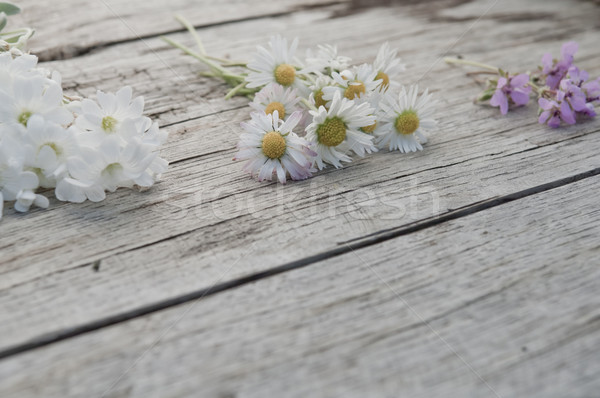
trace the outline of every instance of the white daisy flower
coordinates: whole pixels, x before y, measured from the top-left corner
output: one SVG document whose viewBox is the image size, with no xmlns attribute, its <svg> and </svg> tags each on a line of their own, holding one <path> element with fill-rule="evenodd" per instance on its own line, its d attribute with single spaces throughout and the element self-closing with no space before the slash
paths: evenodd
<svg viewBox="0 0 600 398">
<path fill-rule="evenodd" d="M 248 88 L 262 87 L 270 83 L 276 83 L 286 87 L 294 87 L 300 92 L 306 91 L 306 86 L 303 81 L 299 78 L 297 73 L 300 68 L 300 63 L 294 57 L 298 44 L 298 38 L 294 39 L 288 49 L 288 40 L 278 35 L 271 38 L 269 42 L 270 51 L 261 46 L 257 46 L 258 53 L 255 56 L 254 60 L 248 63 L 247 67 L 251 70 L 246 78 Z"/>
<path fill-rule="evenodd" d="M 83 142 L 89 145 L 94 146 L 99 144 L 109 137 L 119 136 L 119 129 L 122 123 L 126 120 L 131 120 L 137 124 L 142 124 L 146 123 L 146 118 L 142 116 L 144 105 L 144 100 L 142 96 L 138 96 L 132 100 L 132 87 L 126 86 L 117 91 L 116 94 L 97 91 L 97 99 L 98 103 L 89 99 L 85 99 L 80 103 L 81 113 L 76 120 L 76 125 L 84 131 L 82 138 Z"/>
<path fill-rule="evenodd" d="M 379 111 L 380 103 L 383 98 L 382 91 L 376 90 L 353 100 L 358 104 L 364 103 L 368 103 L 372 110 L 372 115 L 376 118 L 375 123 L 366 126 L 362 126 L 359 130 L 367 134 L 374 134 L 381 129 L 381 123 L 378 123 L 378 115 Z"/>
<path fill-rule="evenodd" d="M 386 94 L 380 104 L 381 112 L 379 116 L 381 127 L 376 133 L 378 146 L 381 148 L 388 146 L 389 150 L 398 150 L 401 152 L 415 152 L 423 149 L 422 144 L 426 143 L 428 139 L 421 133 L 432 129 L 436 123 L 433 117 L 435 101 L 430 100 L 432 96 L 427 90 L 418 98 L 418 86 L 411 86 L 408 91 L 403 87 L 399 95 Z"/>
<path fill-rule="evenodd" d="M 375 80 L 382 80 L 381 85 L 382 89 L 387 89 L 392 83 L 392 86 L 398 85 L 391 79 L 406 69 L 404 64 L 401 63 L 401 59 L 397 57 L 397 50 L 391 50 L 388 42 L 386 42 L 380 47 L 372 68 L 377 72 Z"/>
<path fill-rule="evenodd" d="M 79 149 L 77 143 L 74 130 L 73 128 L 65 128 L 52 122 L 45 122 L 43 118 L 38 115 L 34 115 L 29 120 L 26 135 L 26 142 L 33 148 L 33 159 L 29 160 L 29 165 L 38 176 L 40 182 L 40 186 L 47 188 L 55 187 L 58 178 L 59 180 L 66 172 L 66 161 L 68 157 L 76 154 Z"/>
<path fill-rule="evenodd" d="M 315 53 L 310 49 L 307 50 L 305 71 L 321 73 L 329 75 L 333 72 L 339 72 L 345 69 L 349 68 L 351 60 L 349 57 L 338 55 L 337 46 L 326 44 L 324 45 L 318 45 Z"/>
<path fill-rule="evenodd" d="M 309 96 L 309 101 L 315 105 L 318 109 L 321 105 L 327 108 L 327 101 L 323 99 L 324 94 L 323 89 L 326 87 L 333 86 L 336 82 L 330 77 L 325 75 L 321 75 L 315 80 L 314 84 L 310 86 L 311 92 Z"/>
<path fill-rule="evenodd" d="M 243 170 L 256 177 L 258 181 L 271 180 L 275 172 L 280 183 L 285 184 L 287 174 L 294 180 L 301 180 L 311 177 L 314 170 L 312 169 L 313 157 L 317 154 L 309 148 L 309 144 L 302 138 L 298 137 L 292 130 L 301 121 L 302 113 L 298 111 L 293 113 L 285 122 L 281 123 L 277 109 L 272 114 L 258 113 L 252 113 L 250 122 L 240 124 L 246 133 L 241 134 L 238 146 L 239 150 L 235 156 L 234 160 L 247 160 Z"/>
<path fill-rule="evenodd" d="M 54 81 L 40 76 L 29 78 L 15 77 L 10 85 L 10 88 L 6 90 L 0 90 L 0 122 L 24 133 L 27 123 L 32 115 L 40 115 L 46 120 L 61 125 L 68 125 L 73 119 L 73 115 L 63 105 L 63 94 L 61 86 Z"/>
<path fill-rule="evenodd" d="M 361 97 L 363 95 L 367 95 L 377 89 L 381 81 L 375 79 L 377 72 L 373 70 L 372 65 L 364 64 L 349 70 L 342 71 L 341 73 L 333 72 L 332 76 L 336 84 L 335 86 L 326 87 L 322 90 L 324 91 L 323 99 L 329 102 L 333 99 L 334 94 L 338 92 L 344 97 L 350 100 Z"/>
<path fill-rule="evenodd" d="M 284 120 L 294 112 L 298 110 L 297 104 L 302 98 L 296 95 L 296 90 L 290 87 L 286 88 L 276 83 L 270 83 L 258 92 L 255 96 L 253 101 L 248 105 L 259 112 L 263 112 L 267 114 L 272 114 L 276 109 L 281 120 Z"/>
<path fill-rule="evenodd" d="M 319 169 L 323 169 L 326 163 L 332 164 L 337 168 L 342 167 L 341 161 L 350 163 L 351 159 L 346 153 L 352 151 L 361 157 L 368 153 L 378 151 L 373 144 L 373 136 L 360 131 L 360 127 L 372 125 L 375 121 L 374 111 L 367 102 L 360 104 L 342 97 L 339 92 L 335 92 L 329 110 L 322 106 L 316 111 L 310 111 L 314 121 L 307 128 L 307 140 L 314 143 L 317 156 L 315 160 Z"/>
</svg>

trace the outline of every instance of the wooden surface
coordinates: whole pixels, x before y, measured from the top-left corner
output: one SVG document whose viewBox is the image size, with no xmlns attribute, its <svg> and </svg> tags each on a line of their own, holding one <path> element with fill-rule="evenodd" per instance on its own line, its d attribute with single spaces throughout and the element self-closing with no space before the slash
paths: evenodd
<svg viewBox="0 0 600 398">
<path fill-rule="evenodd" d="M 0 397 L 56 396 L 347 397 L 462 396 L 595 397 L 600 386 L 599 223 L 600 123 L 596 120 L 555 131 L 536 123 L 534 105 L 502 117 L 497 110 L 470 103 L 478 89 L 460 68 L 445 66 L 440 57 L 459 54 L 517 71 L 533 67 L 547 50 L 557 54 L 563 41 L 578 40 L 577 63 L 594 75 L 600 75 L 598 5 L 584 1 L 434 1 L 355 9 L 350 2 L 284 1 L 277 2 L 109 1 L 63 1 L 42 3 L 26 0 L 21 20 L 38 30 L 30 48 L 61 73 L 68 93 L 92 96 L 96 89 L 113 92 L 126 83 L 146 99 L 146 111 L 171 133 L 163 154 L 172 164 L 160 183 L 147 192 L 117 191 L 101 203 L 67 204 L 52 200 L 50 209 L 19 214 L 8 208 L 0 225 Z M 161 33 L 191 45 L 191 39 L 171 18 L 175 12 L 186 15 L 198 28 L 210 54 L 245 59 L 274 32 L 301 39 L 301 50 L 323 42 L 333 43 L 357 62 L 371 61 L 381 41 L 396 46 L 408 67 L 402 81 L 430 87 L 440 102 L 438 113 L 439 127 L 422 153 L 404 155 L 385 151 L 353 163 L 341 171 L 325 170 L 310 180 L 281 186 L 251 181 L 232 160 L 241 122 L 249 116 L 245 99 L 222 100 L 227 87 L 197 75 L 201 67 L 157 38 Z"/>
</svg>

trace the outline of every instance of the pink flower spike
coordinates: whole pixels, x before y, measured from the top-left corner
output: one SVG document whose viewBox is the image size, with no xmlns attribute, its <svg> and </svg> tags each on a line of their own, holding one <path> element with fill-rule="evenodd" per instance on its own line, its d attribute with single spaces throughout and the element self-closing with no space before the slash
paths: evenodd
<svg viewBox="0 0 600 398">
<path fill-rule="evenodd" d="M 570 42 L 564 43 L 561 48 L 561 57 L 565 60 L 570 60 L 570 62 L 572 62 L 574 55 L 577 51 L 578 49 L 578 45 L 576 42 L 572 41 Z"/>
<path fill-rule="evenodd" d="M 500 107 L 500 111 L 502 115 L 506 115 L 508 111 L 508 99 L 507 97 L 501 89 L 497 89 L 490 100 L 490 105 L 496 107 L 496 106 Z"/>
</svg>

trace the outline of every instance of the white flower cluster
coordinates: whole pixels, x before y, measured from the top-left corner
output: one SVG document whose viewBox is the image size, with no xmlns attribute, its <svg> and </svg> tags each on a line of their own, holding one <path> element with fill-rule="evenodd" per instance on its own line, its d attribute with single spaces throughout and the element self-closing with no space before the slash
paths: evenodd
<svg viewBox="0 0 600 398">
<path fill-rule="evenodd" d="M 14 201 L 14 208 L 21 212 L 28 211 L 31 206 L 48 207 L 49 199 L 41 193 L 50 193 L 49 189 L 38 192 L 39 188 L 54 189 L 56 198 L 63 201 L 82 202 L 86 200 L 99 201 L 105 199 L 105 191 L 114 191 L 120 187 L 150 187 L 167 167 L 167 162 L 159 156 L 159 147 L 166 141 L 167 133 L 159 130 L 158 125 L 142 115 L 144 104 L 142 96 L 132 99 L 131 87 L 124 87 L 115 94 L 97 93 L 97 102 L 90 99 L 71 100 L 63 95 L 60 76 L 57 72 L 49 72 L 37 66 L 37 57 L 27 54 L 14 56 L 14 52 L 0 52 L 0 218 L 5 201 Z"/>
<path fill-rule="evenodd" d="M 408 152 L 422 151 L 422 144 L 427 141 L 423 133 L 435 127 L 433 102 L 427 90 L 419 97 L 417 86 L 406 88 L 393 79 L 405 69 L 397 55 L 397 51 L 392 51 L 387 43 L 382 45 L 373 64 L 350 66 L 351 58 L 339 55 L 335 46 L 321 45 L 314 51 L 308 51 L 304 62 L 295 57 L 298 43 L 297 38 L 289 46 L 286 39 L 277 36 L 271 38 L 268 48 L 259 47 L 254 59 L 246 65 L 249 71 L 245 77 L 246 84 L 238 85 L 241 94 L 248 94 L 247 89 L 260 89 L 250 105 L 254 110 L 251 123 L 241 125 L 245 130 L 238 145 L 239 151 L 235 159 L 248 160 L 244 169 L 259 180 L 270 180 L 275 173 L 281 183 L 285 183 L 288 174 L 294 180 L 310 177 L 313 172 L 324 168 L 329 164 L 337 168 L 342 167 L 342 162 L 351 162 L 351 153 L 362 157 L 383 148 Z"/>
</svg>

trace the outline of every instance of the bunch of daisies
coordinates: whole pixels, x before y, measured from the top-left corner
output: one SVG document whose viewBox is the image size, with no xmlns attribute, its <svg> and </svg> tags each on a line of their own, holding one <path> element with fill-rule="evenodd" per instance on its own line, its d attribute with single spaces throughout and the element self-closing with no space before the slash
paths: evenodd
<svg viewBox="0 0 600 398">
<path fill-rule="evenodd" d="M 579 120 L 596 117 L 594 105 L 600 101 L 600 78 L 590 79 L 589 74 L 573 64 L 574 56 L 578 49 L 578 44 L 574 42 L 566 42 L 561 49 L 561 58 L 555 59 L 549 52 L 543 56 L 537 70 L 531 73 L 511 74 L 501 69 L 490 65 L 459 59 L 446 59 L 446 63 L 463 64 L 484 68 L 484 71 L 474 73 L 489 73 L 496 76 L 486 80 L 487 87 L 478 98 L 478 102 L 488 102 L 491 106 L 498 107 L 503 115 L 507 114 L 511 106 L 522 106 L 528 104 L 531 94 L 536 94 L 538 102 L 538 122 L 554 128 L 559 127 L 564 124 L 573 125 Z"/>
<path fill-rule="evenodd" d="M 167 162 L 157 154 L 161 144 L 165 142 L 168 134 L 159 130 L 158 125 L 142 115 L 144 104 L 142 97 L 132 98 L 131 87 L 124 87 L 115 94 L 97 93 L 97 102 L 90 99 L 72 99 L 64 96 L 58 72 L 51 72 L 37 66 L 37 57 L 27 54 L 17 53 L 9 49 L 0 53 L 0 219 L 5 201 L 14 202 L 14 209 L 24 213 L 33 205 L 45 208 L 50 204 L 46 194 L 53 188 L 57 199 L 64 201 L 81 202 L 86 200 L 99 201 L 105 199 L 105 191 L 114 191 L 120 187 L 150 187 L 167 167 Z"/>
<path fill-rule="evenodd" d="M 303 60 L 297 57 L 298 39 L 291 42 L 279 36 L 271 37 L 267 47 L 258 46 L 252 61 L 248 63 L 230 61 L 210 56 L 206 53 L 194 29 L 184 19 L 178 18 L 195 37 L 199 50 L 194 50 L 168 38 L 164 40 L 207 65 L 210 70 L 203 75 L 221 78 L 233 87 L 226 97 L 243 94 L 251 99 L 251 121 L 240 124 L 243 129 L 234 160 L 245 160 L 244 170 L 261 181 L 271 180 L 275 175 L 281 184 L 289 178 L 299 180 L 311 177 L 313 173 L 329 166 L 340 168 L 355 156 L 362 157 L 384 148 L 406 152 L 415 152 L 423 149 L 426 138 L 423 133 L 433 128 L 436 122 L 432 119 L 434 102 L 427 90 L 419 95 L 418 86 L 404 87 L 395 80 L 405 68 L 395 51 L 386 43 L 381 46 L 372 64 L 352 65 L 350 58 L 338 54 L 337 47 L 330 45 L 319 45 L 316 49 L 308 50 Z"/>
</svg>

